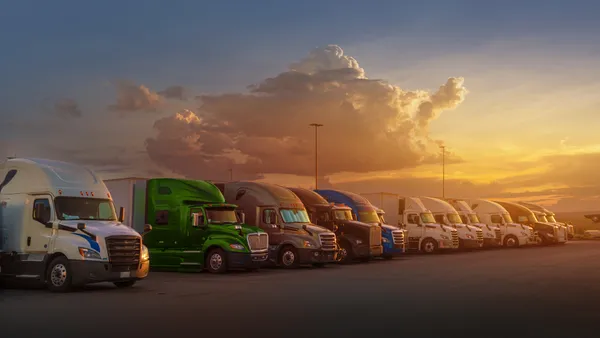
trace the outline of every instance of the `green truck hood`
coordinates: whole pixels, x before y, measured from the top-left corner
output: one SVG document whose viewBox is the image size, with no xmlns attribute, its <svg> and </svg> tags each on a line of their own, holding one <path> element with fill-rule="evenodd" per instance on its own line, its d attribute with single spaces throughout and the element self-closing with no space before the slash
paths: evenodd
<svg viewBox="0 0 600 338">
<path fill-rule="evenodd" d="M 245 236 L 251 233 L 263 233 L 264 231 L 258 227 L 244 224 L 237 224 L 241 226 L 242 228 L 241 230 L 243 234 L 243 236 Z M 239 230 L 235 229 L 236 225 L 236 224 L 228 224 L 224 225 L 218 224 L 214 224 L 212 225 L 213 229 L 216 228 L 226 232 L 238 234 Z"/>
</svg>

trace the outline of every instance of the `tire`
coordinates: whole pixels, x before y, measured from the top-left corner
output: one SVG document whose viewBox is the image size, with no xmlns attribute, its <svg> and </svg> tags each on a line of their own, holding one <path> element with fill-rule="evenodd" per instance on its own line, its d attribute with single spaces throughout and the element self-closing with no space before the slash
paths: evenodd
<svg viewBox="0 0 600 338">
<path fill-rule="evenodd" d="M 211 273 L 222 274 L 227 272 L 227 259 L 225 251 L 219 248 L 210 250 L 208 255 L 206 259 L 206 269 Z"/>
<path fill-rule="evenodd" d="M 520 246 L 519 243 L 518 238 L 515 236 L 513 235 L 509 235 L 505 237 L 503 244 L 506 248 L 515 248 Z"/>
<path fill-rule="evenodd" d="M 430 238 L 424 240 L 421 244 L 421 252 L 422 252 L 426 254 L 432 254 L 437 252 L 438 250 L 438 245 L 436 241 Z"/>
<path fill-rule="evenodd" d="M 73 288 L 72 281 L 72 271 L 69 262 L 67 258 L 63 256 L 60 256 L 53 259 L 48 266 L 46 273 L 46 285 L 49 291 L 54 292 L 69 292 Z"/>
<path fill-rule="evenodd" d="M 350 244 L 349 243 L 343 240 L 339 246 L 339 250 L 337 259 L 338 263 L 342 264 L 346 264 L 354 260 L 354 258 L 352 250 Z"/>
<path fill-rule="evenodd" d="M 135 280 L 127 280 L 125 281 L 121 281 L 112 283 L 118 288 L 129 288 L 135 285 L 137 281 Z"/>
<path fill-rule="evenodd" d="M 278 262 L 280 266 L 287 269 L 296 268 L 299 266 L 299 256 L 297 250 L 293 246 L 289 245 L 284 247 L 279 251 L 278 258 Z"/>
<path fill-rule="evenodd" d="M 324 263 L 313 263 L 312 266 L 316 268 L 324 268 L 326 264 Z"/>
</svg>

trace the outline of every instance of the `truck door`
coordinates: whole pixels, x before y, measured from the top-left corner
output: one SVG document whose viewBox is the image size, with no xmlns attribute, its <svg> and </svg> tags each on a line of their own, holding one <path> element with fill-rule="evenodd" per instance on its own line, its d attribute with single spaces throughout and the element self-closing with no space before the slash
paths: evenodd
<svg viewBox="0 0 600 338">
<path fill-rule="evenodd" d="M 260 218 L 259 227 L 263 230 L 268 233 L 269 237 L 270 244 L 276 245 L 280 243 L 282 239 L 283 232 L 278 225 L 278 218 L 277 209 L 270 207 L 260 207 Z"/>
<path fill-rule="evenodd" d="M 490 223 L 491 221 L 492 225 L 497 226 L 500 228 L 502 240 L 503 240 L 507 230 L 506 228 L 507 226 L 504 222 L 503 217 L 500 215 L 496 215 L 494 214 L 490 216 Z"/>
<path fill-rule="evenodd" d="M 52 250 L 53 238 L 56 232 L 52 227 L 52 222 L 56 221 L 56 214 L 53 207 L 52 198 L 50 195 L 37 195 L 33 197 L 33 203 L 31 205 L 30 213 L 31 217 L 29 218 L 26 226 L 25 251 L 32 254 L 36 253 L 44 254 Z"/>
<path fill-rule="evenodd" d="M 182 221 L 181 227 L 182 239 L 182 256 L 183 260 L 182 265 L 203 265 L 203 248 L 205 241 L 206 243 L 208 233 L 207 228 L 209 226 L 206 220 L 204 209 L 200 207 L 191 207 L 188 214 L 188 217 Z M 194 227 L 193 222 L 194 214 L 199 214 L 198 225 Z"/>
<path fill-rule="evenodd" d="M 409 213 L 405 216 L 406 218 L 406 229 L 408 232 L 408 248 L 410 249 L 419 250 L 420 246 L 420 241 L 423 236 L 424 227 L 420 225 L 420 222 L 418 222 L 419 215 L 416 213 Z"/>
</svg>

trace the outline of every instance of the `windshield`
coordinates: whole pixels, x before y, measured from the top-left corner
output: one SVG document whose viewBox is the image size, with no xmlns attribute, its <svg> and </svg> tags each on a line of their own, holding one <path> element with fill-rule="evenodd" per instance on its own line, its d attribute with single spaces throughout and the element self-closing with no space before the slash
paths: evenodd
<svg viewBox="0 0 600 338">
<path fill-rule="evenodd" d="M 462 222 L 461 219 L 458 214 L 454 214 L 448 213 L 450 214 L 447 214 L 448 221 L 452 224 L 460 224 Z"/>
<path fill-rule="evenodd" d="M 469 214 L 468 217 L 470 221 L 472 224 L 475 223 L 480 223 L 480 221 L 477 214 Z"/>
<path fill-rule="evenodd" d="M 378 213 L 379 218 L 381 223 L 386 224 L 385 217 L 384 219 L 384 214 L 380 214 Z"/>
<path fill-rule="evenodd" d="M 508 223 L 514 223 L 510 215 L 511 214 L 502 214 L 502 216 L 505 222 Z"/>
<path fill-rule="evenodd" d="M 235 224 L 240 223 L 235 212 L 235 209 L 231 208 L 219 207 L 207 207 L 205 209 L 207 220 L 209 224 Z"/>
<path fill-rule="evenodd" d="M 364 210 L 358 212 L 358 219 L 360 222 L 369 223 L 378 223 L 380 222 L 379 217 L 376 212 L 375 210 Z"/>
<path fill-rule="evenodd" d="M 536 216 L 538 220 L 538 221 L 543 222 L 548 222 L 548 220 L 545 215 L 538 215 Z"/>
<path fill-rule="evenodd" d="M 86 198 L 74 197 L 55 197 L 55 205 L 57 216 L 60 220 L 91 220 L 112 221 L 116 221 L 117 219 L 113 202 L 107 199 Z"/>
<path fill-rule="evenodd" d="M 421 213 L 421 217 L 422 223 L 427 224 L 431 224 L 435 223 L 435 219 L 432 213 L 430 212 L 426 212 L 428 213 Z"/>
<path fill-rule="evenodd" d="M 546 217 L 549 222 L 553 223 L 557 223 L 556 218 L 555 220 L 554 215 L 547 215 Z"/>
<path fill-rule="evenodd" d="M 462 222 L 462 223 L 467 224 L 468 224 L 468 221 L 466 216 L 461 214 L 460 217 L 460 218 Z"/>
<path fill-rule="evenodd" d="M 306 210 L 304 209 L 280 209 L 280 213 L 283 221 L 285 223 L 310 223 L 310 220 Z"/>
<path fill-rule="evenodd" d="M 334 216 L 336 220 L 352 220 L 352 214 L 351 210 L 334 210 Z"/>
<path fill-rule="evenodd" d="M 533 214 L 528 215 L 527 217 L 529 221 L 529 222 L 533 223 L 537 222 L 537 219 L 535 215 Z"/>
</svg>

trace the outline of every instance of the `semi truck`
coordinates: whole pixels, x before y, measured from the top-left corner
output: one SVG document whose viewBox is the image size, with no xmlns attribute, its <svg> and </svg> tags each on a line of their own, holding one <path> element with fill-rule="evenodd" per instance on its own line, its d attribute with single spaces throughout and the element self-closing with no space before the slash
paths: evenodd
<svg viewBox="0 0 600 338">
<path fill-rule="evenodd" d="M 501 244 L 505 247 L 510 248 L 523 246 L 535 243 L 535 233 L 533 228 L 527 225 L 515 223 L 510 214 L 503 206 L 490 200 L 482 199 L 473 199 L 468 201 L 468 203 L 474 212 L 476 212 L 480 220 L 487 225 L 500 228 L 501 240 Z"/>
<path fill-rule="evenodd" d="M 0 277 L 13 279 L 17 281 L 34 280 L 45 284 L 51 292 L 66 292 L 75 287 L 98 282 L 112 282 L 119 288 L 131 287 L 139 280 L 143 279 L 149 274 L 149 254 L 140 234 L 122 223 L 125 211 L 121 208 L 118 217 L 109 191 L 97 174 L 87 168 L 67 162 L 33 158 L 11 158 L 0 164 L 0 262 Z M 151 232 L 151 226 L 142 227 L 142 232 Z"/>
<path fill-rule="evenodd" d="M 375 210 L 367 205 L 356 203 L 345 194 L 335 195 L 331 194 L 329 201 L 317 192 L 300 188 L 290 188 L 301 200 L 311 215 L 315 219 L 315 223 L 330 229 L 337 229 L 336 234 L 340 248 L 339 253 L 339 261 L 348 262 L 355 259 L 367 260 L 374 256 L 382 255 L 386 260 L 404 252 L 404 243 L 403 232 L 396 227 L 380 224 L 379 219 L 374 222 L 365 222 L 355 216 L 362 215 Z"/>
<path fill-rule="evenodd" d="M 447 202 L 451 204 L 458 213 L 463 224 L 477 227 L 483 231 L 483 247 L 496 247 L 501 245 L 501 229 L 497 226 L 483 223 L 465 200 L 461 199 L 446 199 Z"/>
<path fill-rule="evenodd" d="M 556 243 L 560 244 L 564 244 L 567 242 L 568 238 L 567 229 L 566 227 L 554 222 L 550 222 L 547 218 L 547 217 L 546 213 L 541 211 L 530 209 L 534 214 L 539 222 L 553 225 L 554 226 L 558 229 L 556 237 Z"/>
<path fill-rule="evenodd" d="M 459 249 L 471 249 L 483 247 L 483 232 L 481 228 L 463 223 L 458 213 L 451 204 L 441 199 L 432 197 L 420 197 L 420 199 L 426 208 L 431 211 L 437 223 L 444 224 L 453 227 L 458 231 L 459 243 Z"/>
<path fill-rule="evenodd" d="M 588 214 L 583 216 L 591 220 L 595 223 L 600 223 L 600 214 Z"/>
<path fill-rule="evenodd" d="M 573 225 L 566 223 L 557 221 L 555 217 L 555 213 L 546 208 L 541 205 L 528 202 L 520 202 L 518 203 L 528 208 L 533 211 L 537 211 L 545 214 L 546 220 L 550 223 L 556 224 L 560 226 L 562 231 L 566 233 L 566 240 L 569 240 L 573 238 L 575 233 Z"/>
<path fill-rule="evenodd" d="M 306 209 L 299 198 L 291 191 L 281 186 L 260 182 L 239 181 L 235 182 L 218 183 L 217 185 L 229 203 L 236 203 L 239 211 L 245 213 L 247 222 L 254 226 L 259 227 L 269 234 L 269 260 L 277 266 L 284 268 L 295 268 L 301 265 L 312 265 L 316 267 L 321 267 L 328 263 L 336 262 L 337 242 L 335 233 L 323 227 L 311 223 Z"/>
<path fill-rule="evenodd" d="M 366 197 L 371 203 L 380 209 L 384 210 L 386 219 L 389 224 L 397 225 L 406 231 L 408 240 L 406 246 L 407 250 L 417 251 L 428 254 L 436 253 L 441 250 L 453 250 L 458 249 L 459 243 L 458 233 L 456 229 L 437 223 L 436 222 L 432 213 L 423 204 L 419 198 L 413 197 L 403 197 L 397 194 L 380 192 L 381 193 L 363 193 L 361 195 Z"/>
<path fill-rule="evenodd" d="M 543 245 L 548 245 L 558 243 L 558 227 L 548 223 L 540 222 L 537 218 L 533 211 L 519 204 L 513 202 L 499 201 L 494 201 L 507 210 L 511 217 L 513 219 L 518 223 L 533 228 L 535 235 L 535 243 Z"/>
<path fill-rule="evenodd" d="M 268 258 L 268 234 L 257 227 L 244 224 L 244 215 L 236 212 L 236 205 L 226 203 L 223 194 L 215 185 L 207 181 L 167 178 L 142 179 L 138 178 L 125 178 L 105 181 L 117 205 L 133 211 L 127 221 L 130 226 L 138 231 L 143 224 L 150 224 L 154 230 L 145 236 L 144 241 L 148 247 L 151 259 L 151 269 L 156 270 L 182 272 L 198 272 L 206 270 L 212 273 L 224 273 L 233 269 L 258 270 Z"/>
</svg>

